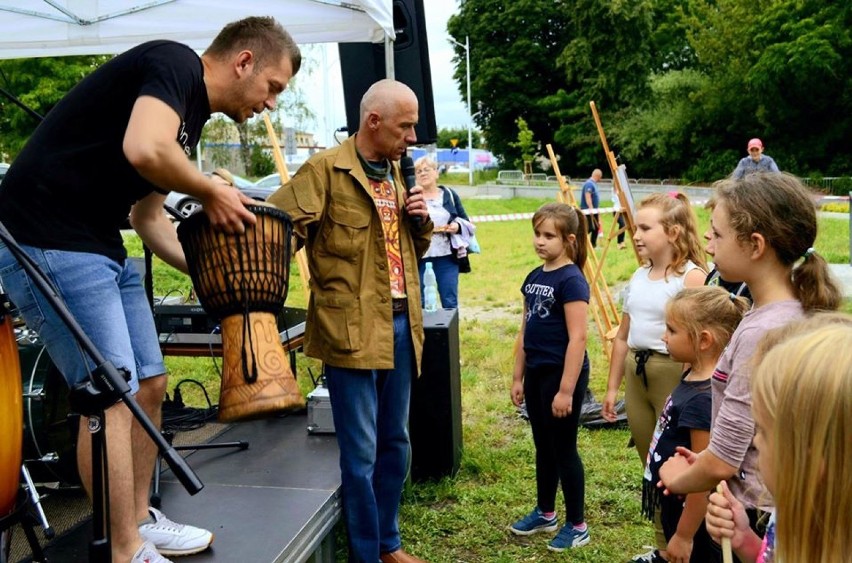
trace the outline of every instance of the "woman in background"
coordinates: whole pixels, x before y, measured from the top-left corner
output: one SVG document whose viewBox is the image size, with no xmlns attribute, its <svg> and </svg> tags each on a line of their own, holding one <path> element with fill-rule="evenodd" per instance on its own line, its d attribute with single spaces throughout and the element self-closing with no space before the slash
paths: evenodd
<svg viewBox="0 0 852 563">
<path fill-rule="evenodd" d="M 419 269 L 421 284 L 421 297 L 424 293 L 423 280 L 426 262 L 431 262 L 436 276 L 439 294 L 442 308 L 458 308 L 458 286 L 459 264 L 451 242 L 451 236 L 463 233 L 462 221 L 469 223 L 469 219 L 457 193 L 451 189 L 437 184 L 439 174 L 437 163 L 427 156 L 415 160 L 415 171 L 417 184 L 423 188 L 423 195 L 426 201 L 434 228 L 430 247 L 419 261 Z"/>
</svg>

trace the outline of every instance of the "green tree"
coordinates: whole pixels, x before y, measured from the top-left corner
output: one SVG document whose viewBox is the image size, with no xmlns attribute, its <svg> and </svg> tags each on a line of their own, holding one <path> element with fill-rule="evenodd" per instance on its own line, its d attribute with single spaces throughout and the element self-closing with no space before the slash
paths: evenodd
<svg viewBox="0 0 852 563">
<path fill-rule="evenodd" d="M 690 30 L 687 21 L 690 10 L 690 0 L 653 0 L 652 20 L 653 24 L 649 41 L 651 65 L 651 70 L 657 73 L 692 68 L 698 63 L 695 52 L 689 41 L 688 34 Z"/>
<path fill-rule="evenodd" d="M 276 171 L 276 166 L 273 158 L 268 151 L 264 151 L 260 146 L 254 145 L 252 148 L 250 157 L 251 165 L 249 170 L 251 175 L 259 177 L 263 177 L 273 173 Z"/>
<path fill-rule="evenodd" d="M 703 98 L 696 94 L 708 86 L 709 77 L 696 70 L 684 69 L 654 75 L 650 80 L 651 92 L 648 103 L 634 106 L 623 114 L 621 120 L 609 130 L 610 144 L 617 147 L 632 177 L 678 178 L 685 176 L 701 180 L 718 177 L 731 169 L 731 162 L 736 162 L 737 152 L 712 148 L 720 142 L 707 128 L 705 113 L 712 110 L 703 104 Z M 712 155 L 716 157 L 711 165 L 703 161 Z M 697 166 L 691 173 L 685 173 L 686 168 Z M 702 160 L 698 166 L 696 160 Z M 702 153 L 706 158 L 699 158 Z"/>
<path fill-rule="evenodd" d="M 752 96 L 755 120 L 763 129 L 783 168 L 803 174 L 811 170 L 821 170 L 828 176 L 850 171 L 849 145 L 852 139 L 852 6 L 849 2 L 805 1 L 783 0 L 768 8 L 752 27 L 753 35 L 752 46 L 760 54 L 744 77 L 748 89 Z"/>
<path fill-rule="evenodd" d="M 0 60 L 0 87 L 38 114 L 44 116 L 76 84 L 101 64 L 111 58 L 107 56 L 71 56 Z M 0 96 L 0 160 L 6 158 L 13 160 L 39 123 L 39 118 L 35 117 L 4 96 Z"/>
<path fill-rule="evenodd" d="M 689 72 L 676 70 L 661 73 L 652 80 L 652 95 L 643 103 L 634 105 L 614 130 L 617 138 L 642 175 L 681 175 L 693 180 L 714 180 L 730 173 L 750 137 L 761 137 L 782 169 L 803 175 L 817 170 L 829 175 L 842 175 L 852 170 L 852 158 L 844 148 L 852 143 L 852 11 L 849 3 L 785 0 L 757 3 L 745 0 L 695 0 L 683 20 L 688 29 L 687 35 L 696 63 Z"/>
<path fill-rule="evenodd" d="M 471 96 L 479 112 L 474 121 L 487 137 L 489 148 L 505 162 L 513 162 L 520 157 L 519 150 L 511 144 L 517 133 L 516 118 L 521 115 L 542 142 L 550 142 L 559 125 L 555 116 L 539 103 L 542 97 L 555 92 L 564 84 L 564 78 L 554 67 L 554 62 L 570 39 L 569 24 L 574 3 L 561 0 L 466 0 L 460 3 L 459 12 L 450 18 L 447 25 L 450 35 L 463 45 L 466 35 L 470 38 Z M 465 53 L 463 48 L 455 46 L 457 66 L 454 75 L 462 95 L 466 93 Z"/>
<path fill-rule="evenodd" d="M 523 118 L 519 117 L 515 122 L 518 130 L 517 137 L 517 141 L 511 142 L 510 145 L 518 150 L 520 154 L 520 158 L 515 161 L 516 167 L 521 170 L 526 171 L 528 164 L 531 168 L 531 163 L 537 158 L 540 145 L 534 139 L 534 134 L 529 128 L 527 123 Z"/>
<path fill-rule="evenodd" d="M 491 150 L 506 162 L 515 162 L 520 156 L 513 142 L 516 132 L 515 119 L 521 115 L 542 144 L 553 144 L 566 161 L 585 168 L 602 160 L 601 148 L 589 108 L 589 101 L 595 100 L 602 114 L 610 117 L 647 95 L 650 64 L 651 0 L 632 2 L 604 0 L 556 0 L 549 2 L 534 0 L 464 0 L 456 16 L 449 18 L 448 31 L 461 44 L 467 34 L 470 38 L 471 80 L 472 97 L 480 105 L 480 115 L 475 119 L 487 136 Z M 461 92 L 465 86 L 464 50 L 456 46 L 457 64 L 455 75 Z"/>
<path fill-rule="evenodd" d="M 567 162 L 574 163 L 576 173 L 598 165 L 603 161 L 603 153 L 589 105 L 593 100 L 604 123 L 615 123 L 622 111 L 646 98 L 649 92 L 648 81 L 651 63 L 649 40 L 651 33 L 651 0 L 640 0 L 636 2 L 614 2 L 606 0 L 578 0 L 572 8 L 573 17 L 569 31 L 571 39 L 556 60 L 557 67 L 565 74 L 564 86 L 553 95 L 546 97 L 543 102 L 559 120 L 560 125 L 554 136 L 555 150 L 567 158 Z"/>
<path fill-rule="evenodd" d="M 461 149 L 466 149 L 468 144 L 468 130 L 465 128 L 441 128 L 438 132 L 437 142 L 436 143 L 438 148 L 452 148 L 451 139 L 457 139 L 457 146 Z M 479 131 L 474 130 L 472 133 L 473 148 L 480 148 L 482 144 Z"/>
<path fill-rule="evenodd" d="M 268 132 L 263 116 L 256 116 L 241 124 L 237 124 L 221 115 L 216 115 L 206 124 L 201 141 L 208 145 L 207 154 L 214 166 L 231 166 L 232 150 L 229 146 L 236 142 L 240 145 L 238 152 L 239 163 L 247 176 L 262 177 L 275 171 L 275 164 Z M 298 130 L 305 130 L 315 125 L 315 114 L 310 108 L 305 91 L 301 86 L 303 73 L 310 74 L 316 69 L 315 59 L 304 58 L 299 76 L 293 78 L 286 89 L 277 99 L 275 109 L 269 112 L 274 131 L 283 149 L 282 137 L 286 126 L 292 127 Z"/>
</svg>

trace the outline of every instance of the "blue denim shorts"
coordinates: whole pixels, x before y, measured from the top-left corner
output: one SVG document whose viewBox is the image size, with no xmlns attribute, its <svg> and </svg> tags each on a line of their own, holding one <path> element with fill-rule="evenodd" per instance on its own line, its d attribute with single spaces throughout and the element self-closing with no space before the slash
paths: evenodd
<svg viewBox="0 0 852 563">
<path fill-rule="evenodd" d="M 134 394 L 138 389 L 138 380 L 165 374 L 165 369 L 151 310 L 137 267 L 129 259 L 121 264 L 100 254 L 44 249 L 20 245 L 47 276 L 73 318 L 100 354 L 117 368 L 129 370 L 131 377 L 130 385 Z M 79 344 L 52 304 L 45 297 L 6 246 L 0 242 L 0 284 L 30 329 L 36 332 L 56 366 L 71 386 L 82 382 L 96 365 Z"/>
</svg>

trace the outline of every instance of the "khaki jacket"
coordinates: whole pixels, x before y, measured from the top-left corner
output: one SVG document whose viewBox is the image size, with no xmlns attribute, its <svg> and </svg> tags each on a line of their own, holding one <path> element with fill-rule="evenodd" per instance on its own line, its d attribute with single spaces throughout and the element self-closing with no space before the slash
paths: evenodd
<svg viewBox="0 0 852 563">
<path fill-rule="evenodd" d="M 381 221 L 368 187 L 368 180 L 357 155 L 353 136 L 337 147 L 314 154 L 291 180 L 266 200 L 290 215 L 299 244 L 305 244 L 310 277 L 310 293 L 305 336 L 305 354 L 336 367 L 363 369 L 392 369 L 394 365 L 393 317 L 385 239 Z M 412 339 L 418 374 L 420 370 L 424 335 L 417 259 L 424 254 L 430 243 L 433 223 L 425 218 L 416 230 L 404 211 L 400 213 L 400 236 Z M 403 202 L 404 184 L 397 165 L 393 169 L 398 201 Z"/>
</svg>

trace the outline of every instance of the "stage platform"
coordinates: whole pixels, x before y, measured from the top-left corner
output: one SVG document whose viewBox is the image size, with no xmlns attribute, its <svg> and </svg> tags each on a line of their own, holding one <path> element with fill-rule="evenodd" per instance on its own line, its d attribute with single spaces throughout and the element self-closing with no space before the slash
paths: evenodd
<svg viewBox="0 0 852 563">
<path fill-rule="evenodd" d="M 197 495 L 190 496 L 169 470 L 163 471 L 160 484 L 161 508 L 173 520 L 205 527 L 216 535 L 211 549 L 197 555 L 177 558 L 184 563 L 208 562 L 229 563 L 248 561 L 255 563 L 301 562 L 330 563 L 335 561 L 334 528 L 341 517 L 340 480 L 336 439 L 333 435 L 309 435 L 306 429 L 307 415 L 300 414 L 232 424 L 210 442 L 249 441 L 249 449 L 223 448 L 185 452 L 189 465 L 205 486 Z M 91 517 L 79 526 L 59 536 L 45 546 L 45 554 L 51 562 L 88 562 L 88 545 L 92 537 Z"/>
</svg>

